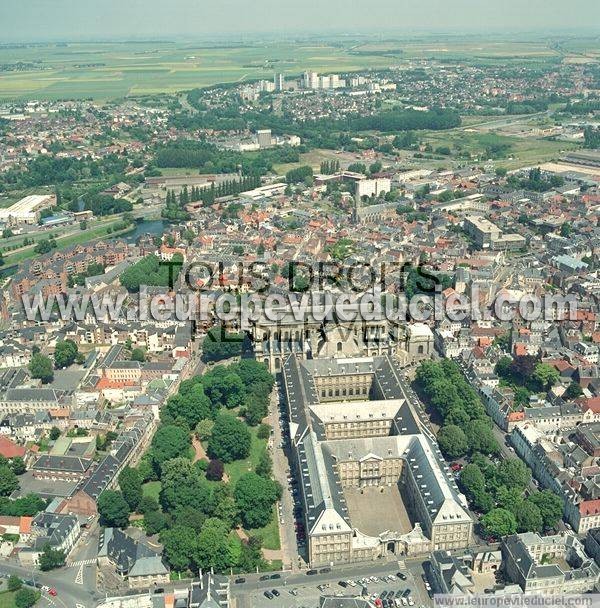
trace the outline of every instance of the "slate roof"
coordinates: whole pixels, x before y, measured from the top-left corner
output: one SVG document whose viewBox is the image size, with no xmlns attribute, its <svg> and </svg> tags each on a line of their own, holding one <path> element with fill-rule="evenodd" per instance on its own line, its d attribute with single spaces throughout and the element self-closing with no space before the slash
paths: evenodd
<svg viewBox="0 0 600 608">
<path fill-rule="evenodd" d="M 427 498 L 426 505 L 431 521 L 470 518 L 464 509 L 466 504 L 447 468 L 437 445 L 426 429 L 420 426 L 410 406 L 398 371 L 389 357 L 358 358 L 354 361 L 333 359 L 301 361 L 292 354 L 285 360 L 282 371 L 284 388 L 290 421 L 290 433 L 304 499 L 307 530 L 313 534 L 332 530 L 349 531 L 351 524 L 341 484 L 336 471 L 336 461 L 346 459 L 351 452 L 353 460 L 359 460 L 371 454 L 384 458 L 390 457 L 405 458 L 408 469 Z M 333 403 L 319 404 L 313 376 L 354 372 L 358 370 L 373 373 L 375 378 L 375 392 L 381 399 L 395 402 L 391 409 L 388 403 L 382 407 L 393 419 L 391 423 L 392 435 L 387 437 L 352 439 L 326 440 L 323 425 L 328 405 L 335 415 L 342 413 L 342 406 L 346 406 L 349 412 L 357 408 L 360 402 Z M 378 401 L 369 401 L 374 405 L 376 414 Z"/>
<path fill-rule="evenodd" d="M 163 575 L 169 573 L 161 558 L 161 551 L 156 551 L 144 542 L 137 541 L 118 528 L 106 528 L 101 533 L 99 539 L 98 557 L 107 557 L 115 566 L 118 572 L 129 577 Z"/>
</svg>

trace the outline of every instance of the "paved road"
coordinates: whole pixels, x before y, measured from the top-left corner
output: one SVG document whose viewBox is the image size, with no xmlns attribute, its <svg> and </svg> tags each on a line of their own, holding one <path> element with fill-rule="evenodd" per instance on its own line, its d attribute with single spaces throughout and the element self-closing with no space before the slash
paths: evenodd
<svg viewBox="0 0 600 608">
<path fill-rule="evenodd" d="M 346 595 L 360 595 L 360 586 L 344 589 L 338 585 L 338 581 L 351 579 L 357 581 L 362 578 L 371 576 L 392 575 L 401 570 L 407 576 L 406 582 L 396 578 L 392 581 L 381 581 L 367 584 L 368 593 L 380 593 L 384 590 L 402 591 L 409 588 L 417 608 L 421 606 L 430 606 L 432 602 L 425 591 L 421 576 L 426 558 L 419 558 L 409 558 L 404 561 L 383 561 L 361 564 L 351 564 L 334 567 L 331 572 L 309 576 L 304 573 L 282 573 L 280 580 L 259 581 L 257 576 L 247 576 L 245 584 L 232 584 L 231 592 L 236 601 L 237 608 L 261 608 L 265 607 L 282 608 L 299 608 L 305 606 L 317 606 L 321 592 L 316 586 L 321 585 L 329 585 L 322 593 L 327 596 L 339 593 Z M 277 589 L 281 595 L 273 600 L 266 599 L 263 591 Z M 296 590 L 298 595 L 292 595 L 289 590 Z"/>
<path fill-rule="evenodd" d="M 273 473 L 276 480 L 282 485 L 283 491 L 280 503 L 279 526 L 284 568 L 299 569 L 298 549 L 294 525 L 293 511 L 294 507 L 292 495 L 288 482 L 288 476 L 290 476 L 289 460 L 285 451 L 281 446 L 283 442 L 282 430 L 285 423 L 282 418 L 281 395 L 279 383 L 277 383 L 271 395 L 269 419 L 273 429 L 272 442 Z"/>
<path fill-rule="evenodd" d="M 16 575 L 23 579 L 51 587 L 57 589 L 57 595 L 53 597 L 44 592 L 42 593 L 43 599 L 41 606 L 54 606 L 60 608 L 93 608 L 97 605 L 99 597 L 95 592 L 70 580 L 73 569 L 65 568 L 48 573 L 44 573 L 4 561 L 0 566 L 0 572 Z"/>
</svg>

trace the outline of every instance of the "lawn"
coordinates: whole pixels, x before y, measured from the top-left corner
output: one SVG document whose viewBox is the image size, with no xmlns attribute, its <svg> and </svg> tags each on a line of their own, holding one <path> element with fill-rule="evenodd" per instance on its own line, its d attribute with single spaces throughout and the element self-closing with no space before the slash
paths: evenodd
<svg viewBox="0 0 600 608">
<path fill-rule="evenodd" d="M 0 64 L 22 62 L 29 64 L 26 71 L 0 73 L 0 99 L 32 99 L 91 98 L 103 100 L 133 95 L 169 93 L 222 83 L 273 78 L 275 71 L 288 75 L 298 75 L 308 69 L 320 72 L 336 72 L 353 71 L 375 67 L 387 67 L 397 62 L 397 58 L 368 52 L 357 54 L 352 52 L 353 41 L 342 44 L 310 41 L 281 42 L 208 46 L 172 42 L 118 43 L 71 43 L 59 46 L 53 44 L 0 48 Z"/>
<path fill-rule="evenodd" d="M 16 592 L 4 591 L 6 592 L 0 592 L 0 608 L 16 608 L 16 604 L 14 599 Z"/>
<path fill-rule="evenodd" d="M 261 539 L 263 548 L 273 550 L 277 550 L 281 548 L 279 533 L 277 507 L 274 505 L 272 519 L 268 525 L 262 528 L 252 529 L 246 530 L 247 534 L 251 536 L 255 536 Z"/>
<path fill-rule="evenodd" d="M 112 238 L 124 235 L 134 230 L 135 226 L 133 225 L 123 231 L 107 234 L 107 229 L 122 221 L 120 219 L 110 222 L 104 222 L 100 225 L 84 230 L 75 231 L 70 234 L 56 237 L 59 250 L 68 247 L 79 244 L 86 243 L 103 238 Z M 5 253 L 4 257 L 6 264 L 15 264 L 40 255 L 34 252 L 35 244 L 27 247 L 22 248 L 14 253 Z M 47 238 L 50 234 L 43 235 Z"/>
<path fill-rule="evenodd" d="M 143 484 L 143 497 L 150 497 L 156 499 L 158 502 L 161 488 L 161 481 L 151 481 Z"/>
<path fill-rule="evenodd" d="M 462 129 L 443 132 L 424 132 L 420 137 L 422 141 L 431 145 L 434 150 L 440 147 L 449 147 L 453 155 L 441 157 L 445 159 L 456 160 L 458 150 L 480 156 L 484 154 L 487 146 L 494 143 L 503 144 L 510 146 L 504 153 L 494 160 L 495 165 L 509 169 L 545 162 L 560 157 L 566 150 L 577 149 L 577 145 L 569 142 L 555 141 L 533 137 L 522 137 L 499 135 L 492 132 L 466 132 Z"/>
<path fill-rule="evenodd" d="M 251 435 L 251 445 L 250 454 L 247 459 L 232 462 L 225 464 L 225 470 L 233 486 L 241 476 L 249 471 L 253 471 L 258 463 L 261 454 L 266 445 L 267 441 L 257 438 L 256 433 L 258 427 L 249 427 Z"/>
<path fill-rule="evenodd" d="M 15 608 L 16 606 L 14 599 L 15 592 L 7 592 L 9 591 L 0 593 L 0 608 Z"/>
</svg>

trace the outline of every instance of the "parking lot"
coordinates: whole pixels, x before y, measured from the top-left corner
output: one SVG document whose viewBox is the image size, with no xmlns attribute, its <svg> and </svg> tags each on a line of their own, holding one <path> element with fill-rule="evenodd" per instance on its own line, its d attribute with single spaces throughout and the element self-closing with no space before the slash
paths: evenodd
<svg viewBox="0 0 600 608">
<path fill-rule="evenodd" d="M 231 589 L 236 601 L 238 608 L 262 607 L 283 608 L 317 608 L 321 595 L 360 596 L 363 592 L 374 600 L 380 598 L 384 607 L 400 606 L 421 608 L 433 605 L 422 578 L 423 571 L 422 560 L 411 562 L 396 562 L 347 566 L 334 569 L 323 574 L 323 569 L 312 576 L 302 573 L 282 573 L 280 579 L 246 581 L 242 584 L 233 584 Z"/>
</svg>

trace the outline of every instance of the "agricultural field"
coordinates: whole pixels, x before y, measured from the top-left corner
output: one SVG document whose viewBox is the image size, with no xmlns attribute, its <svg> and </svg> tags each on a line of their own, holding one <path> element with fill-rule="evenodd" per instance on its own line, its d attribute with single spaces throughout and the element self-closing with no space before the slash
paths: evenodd
<svg viewBox="0 0 600 608">
<path fill-rule="evenodd" d="M 576 144 L 560 141 L 553 141 L 548 139 L 529 137 L 509 137 L 492 133 L 483 133 L 456 131 L 444 132 L 428 132 L 421 137 L 422 141 L 431 145 L 434 150 L 441 148 L 449 148 L 453 153 L 445 158 L 454 159 L 459 152 L 466 152 L 480 158 L 488 148 L 500 145 L 504 147 L 504 151 L 495 157 L 495 164 L 510 170 L 524 166 L 545 162 L 559 157 L 566 151 L 579 148 Z"/>
<path fill-rule="evenodd" d="M 89 98 L 105 100 L 130 96 L 169 93 L 222 83 L 271 78 L 276 71 L 289 76 L 298 75 L 308 69 L 323 73 L 352 71 L 397 66 L 413 58 L 466 59 L 495 60 L 509 58 L 545 60 L 563 56 L 566 51 L 553 48 L 543 41 L 521 42 L 499 42 L 475 39 L 470 41 L 449 37 L 445 38 L 402 39 L 372 42 L 349 40 L 280 42 L 219 45 L 167 42 L 55 43 L 0 47 L 0 66 L 23 63 L 21 70 L 0 71 L 0 100 L 23 99 L 50 99 Z"/>
<path fill-rule="evenodd" d="M 357 70 L 372 67 L 386 67 L 394 63 L 393 59 L 376 55 L 354 55 L 345 47 L 317 43 L 295 44 L 265 44 L 253 46 L 231 46 L 211 47 L 170 43 L 70 43 L 63 45 L 34 45 L 24 48 L 0 48 L 0 65 L 21 62 L 28 64 L 28 70 L 0 72 L 0 99 L 29 98 L 44 99 L 83 98 L 110 99 L 133 95 L 168 93 L 221 83 L 273 78 L 274 71 L 297 75 L 307 69 L 323 72 Z"/>
</svg>

